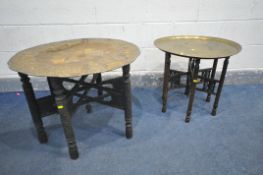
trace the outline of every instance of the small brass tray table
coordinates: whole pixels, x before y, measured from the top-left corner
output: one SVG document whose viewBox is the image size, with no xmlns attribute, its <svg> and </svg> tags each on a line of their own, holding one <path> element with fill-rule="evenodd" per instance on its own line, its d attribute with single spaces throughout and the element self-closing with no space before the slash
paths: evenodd
<svg viewBox="0 0 263 175">
<path fill-rule="evenodd" d="M 192 111 L 192 107 L 194 99 L 196 87 L 197 83 L 203 83 L 203 88 L 197 90 L 203 91 L 207 93 L 206 101 L 209 102 L 212 93 L 216 95 L 211 115 L 215 116 L 217 110 L 221 92 L 222 90 L 229 61 L 230 56 L 233 56 L 241 51 L 241 46 L 237 43 L 233 41 L 221 38 L 212 37 L 206 36 L 182 35 L 183 36 L 169 36 L 157 39 L 154 43 L 156 47 L 165 52 L 165 64 L 164 73 L 163 90 L 163 94 L 162 98 L 163 102 L 162 112 L 166 112 L 167 100 L 167 95 L 169 88 L 169 83 L 172 84 L 176 83 L 180 84 L 181 75 L 186 75 L 187 77 L 185 94 L 189 96 L 188 108 L 186 113 L 185 122 L 190 122 L 191 115 Z M 188 70 L 187 72 L 182 72 L 175 70 L 170 69 L 171 55 L 175 55 L 180 57 L 189 59 Z M 223 69 L 219 80 L 215 79 L 216 70 L 219 59 L 224 59 Z M 208 69 L 199 69 L 200 60 L 213 60 L 213 67 Z M 218 84 L 217 92 L 214 92 L 216 84 Z"/>
</svg>

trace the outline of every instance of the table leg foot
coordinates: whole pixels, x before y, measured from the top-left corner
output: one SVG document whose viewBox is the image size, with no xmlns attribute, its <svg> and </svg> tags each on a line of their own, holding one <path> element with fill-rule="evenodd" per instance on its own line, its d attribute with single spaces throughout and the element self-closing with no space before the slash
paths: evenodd
<svg viewBox="0 0 263 175">
<path fill-rule="evenodd" d="M 89 104 L 88 103 L 85 107 L 87 113 L 92 113 L 92 106 Z"/>
<path fill-rule="evenodd" d="M 213 109 L 211 113 L 212 116 L 216 116 L 217 110 L 218 109 Z"/>
<path fill-rule="evenodd" d="M 126 127 L 126 137 L 127 139 L 131 139 L 133 135 L 132 127 Z"/>
<path fill-rule="evenodd" d="M 189 123 L 191 119 L 191 116 L 186 116 L 185 119 L 185 123 Z"/>
<path fill-rule="evenodd" d="M 206 102 L 210 102 L 211 97 L 210 96 L 208 97 L 207 95 Z"/>
<path fill-rule="evenodd" d="M 71 145 L 69 148 L 69 152 L 70 158 L 74 160 L 78 158 L 79 157 L 79 153 L 76 145 Z"/>
<path fill-rule="evenodd" d="M 48 137 L 46 133 L 43 129 L 39 129 L 37 132 L 38 139 L 40 143 L 47 143 L 48 141 Z"/>
<path fill-rule="evenodd" d="M 163 105 L 162 110 L 163 113 L 167 112 L 166 111 L 166 105 Z"/>
</svg>

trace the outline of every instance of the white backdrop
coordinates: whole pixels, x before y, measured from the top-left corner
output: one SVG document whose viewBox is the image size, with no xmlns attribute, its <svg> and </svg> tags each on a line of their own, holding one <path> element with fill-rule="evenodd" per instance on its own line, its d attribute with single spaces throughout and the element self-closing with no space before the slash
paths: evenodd
<svg viewBox="0 0 263 175">
<path fill-rule="evenodd" d="M 263 4 L 263 0 L 73 0 L 0 0 L 0 77 L 12 77 L 16 74 L 7 68 L 6 64 L 10 57 L 20 50 L 43 43 L 74 38 L 97 37 L 106 37 L 122 39 L 135 43 L 141 48 L 141 55 L 132 65 L 132 71 L 152 71 L 163 71 L 164 54 L 153 46 L 153 42 L 156 38 L 167 35 L 189 34 L 208 35 L 223 37 L 234 40 L 242 45 L 243 49 L 241 53 L 230 60 L 230 70 L 254 70 L 263 69 Z M 180 59 L 176 59 L 171 66 L 184 67 L 185 62 Z"/>
</svg>

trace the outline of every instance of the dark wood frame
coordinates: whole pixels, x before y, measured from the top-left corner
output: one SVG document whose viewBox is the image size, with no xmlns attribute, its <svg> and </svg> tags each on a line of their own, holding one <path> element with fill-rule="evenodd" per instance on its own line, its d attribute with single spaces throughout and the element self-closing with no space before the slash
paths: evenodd
<svg viewBox="0 0 263 175">
<path fill-rule="evenodd" d="M 42 117 L 48 116 L 52 114 L 59 114 L 64 131 L 65 137 L 68 145 L 69 153 L 71 159 L 77 159 L 79 156 L 78 150 L 71 121 L 72 116 L 77 108 L 81 105 L 85 105 L 89 113 L 90 109 L 90 102 L 97 102 L 109 106 L 124 110 L 125 118 L 126 138 L 132 138 L 132 112 L 131 95 L 130 70 L 130 65 L 122 66 L 123 73 L 122 77 L 114 78 L 106 81 L 102 81 L 101 73 L 95 74 L 90 82 L 85 81 L 88 76 L 83 76 L 78 80 L 69 78 L 47 77 L 47 81 L 50 89 L 50 95 L 40 98 L 36 98 L 30 79 L 27 74 L 18 73 L 21 79 L 23 88 L 31 115 L 37 132 L 39 143 L 48 143 L 48 138 L 43 125 Z M 91 88 L 97 89 L 97 97 L 89 96 L 88 93 Z M 69 82 L 75 85 L 70 89 L 66 89 L 63 85 L 64 82 Z M 77 101 L 73 103 L 73 96 L 78 97 Z"/>
<path fill-rule="evenodd" d="M 171 53 L 165 52 L 164 80 L 163 81 L 162 112 L 166 112 L 167 104 L 167 96 L 169 89 L 169 83 L 171 87 L 185 87 L 185 94 L 190 96 L 189 97 L 188 105 L 186 113 L 185 122 L 190 122 L 195 93 L 196 90 L 202 91 L 207 93 L 206 101 L 210 103 L 211 95 L 215 95 L 215 99 L 211 115 L 215 116 L 217 112 L 218 105 L 221 94 L 230 57 L 228 57 L 219 59 L 224 59 L 223 69 L 222 70 L 221 75 L 219 80 L 216 80 L 215 77 L 218 61 L 219 58 L 214 59 L 212 68 L 204 69 L 199 69 L 199 65 L 202 58 L 189 58 L 188 68 L 188 72 L 183 72 L 175 70 L 170 69 L 171 59 Z M 181 84 L 181 77 L 186 75 L 186 84 Z M 203 84 L 203 88 L 197 88 L 197 84 L 201 83 Z M 215 93 L 215 88 L 218 83 L 217 91 Z"/>
</svg>

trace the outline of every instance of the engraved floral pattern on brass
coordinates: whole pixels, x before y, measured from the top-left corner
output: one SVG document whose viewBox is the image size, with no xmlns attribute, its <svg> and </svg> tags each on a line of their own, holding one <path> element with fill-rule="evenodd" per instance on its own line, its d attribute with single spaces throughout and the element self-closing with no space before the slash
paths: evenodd
<svg viewBox="0 0 263 175">
<path fill-rule="evenodd" d="M 9 66 L 12 70 L 30 75 L 36 76 L 55 77 L 72 77 L 104 72 L 116 69 L 129 64 L 134 61 L 140 52 L 137 46 L 131 43 L 125 41 L 113 39 L 95 38 L 89 39 L 82 39 L 68 40 L 57 42 L 50 43 L 26 49 L 18 53 L 12 57 L 8 63 Z"/>
<path fill-rule="evenodd" d="M 236 54 L 240 52 L 241 50 L 241 46 L 237 43 L 233 41 L 221 38 L 220 38 L 205 36 L 181 35 L 183 36 L 170 36 L 157 39 L 154 43 L 157 48 L 166 52 L 177 55 L 185 57 L 200 58 L 208 59 L 217 58 L 222 58 L 231 56 Z"/>
</svg>

